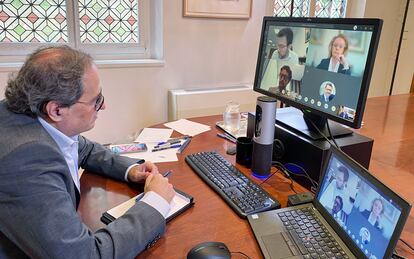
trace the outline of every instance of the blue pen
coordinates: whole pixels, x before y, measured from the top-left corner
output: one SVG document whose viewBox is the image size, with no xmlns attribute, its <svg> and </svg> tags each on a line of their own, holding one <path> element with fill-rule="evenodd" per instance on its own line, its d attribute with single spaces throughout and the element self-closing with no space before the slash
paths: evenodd
<svg viewBox="0 0 414 259">
<path fill-rule="evenodd" d="M 163 175 L 163 177 L 168 177 L 172 172 L 172 170 L 168 170 L 170 171 L 166 171 Z"/>
<path fill-rule="evenodd" d="M 181 142 L 181 140 L 180 140 L 177 139 L 177 140 L 170 141 L 164 142 L 157 143 L 159 144 L 153 147 L 156 148 L 157 148 L 166 146 L 176 144 Z M 163 144 L 160 144 L 161 143 Z"/>
<path fill-rule="evenodd" d="M 177 141 L 179 141 L 183 139 L 187 139 L 192 137 L 188 135 L 182 135 L 184 136 L 168 139 L 167 141 L 159 142 L 158 141 L 157 145 L 162 145 L 170 143 L 177 143 Z"/>
<path fill-rule="evenodd" d="M 160 147 L 152 149 L 152 152 L 154 152 L 163 150 L 168 149 L 181 147 L 181 144 L 176 144 L 174 145 L 162 147 Z"/>
</svg>

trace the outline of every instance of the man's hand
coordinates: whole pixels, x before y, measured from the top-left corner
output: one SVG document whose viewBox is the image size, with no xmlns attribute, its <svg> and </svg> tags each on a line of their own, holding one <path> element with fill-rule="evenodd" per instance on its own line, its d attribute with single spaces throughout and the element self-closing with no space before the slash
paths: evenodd
<svg viewBox="0 0 414 259">
<path fill-rule="evenodd" d="M 152 162 L 146 161 L 145 163 L 137 165 L 133 167 L 129 170 L 128 175 L 127 177 L 130 182 L 141 182 L 145 181 L 150 174 L 158 174 L 158 169 Z"/>
<path fill-rule="evenodd" d="M 163 177 L 161 174 L 157 173 L 158 174 L 149 174 L 147 178 L 145 184 L 144 192 L 153 191 L 158 194 L 163 198 L 169 203 L 170 203 L 175 195 L 175 192 L 172 185 L 168 182 L 168 178 L 167 177 Z"/>
</svg>

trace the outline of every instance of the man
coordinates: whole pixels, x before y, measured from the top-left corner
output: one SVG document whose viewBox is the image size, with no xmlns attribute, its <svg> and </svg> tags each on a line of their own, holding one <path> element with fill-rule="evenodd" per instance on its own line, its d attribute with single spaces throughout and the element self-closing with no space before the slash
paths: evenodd
<svg viewBox="0 0 414 259">
<path fill-rule="evenodd" d="M 270 92 L 287 94 L 291 92 L 290 82 L 292 78 L 292 72 L 289 66 L 285 65 L 286 66 L 281 67 L 278 78 L 279 78 L 279 82 L 278 87 L 270 87 L 269 90 Z"/>
<path fill-rule="evenodd" d="M 321 99 L 321 101 L 328 102 L 332 100 L 335 96 L 335 94 L 333 94 L 333 90 L 334 88 L 332 84 L 333 83 L 326 83 L 323 89 L 323 92 L 320 97 Z"/>
<path fill-rule="evenodd" d="M 88 140 L 79 134 L 93 128 L 99 111 L 106 108 L 100 85 L 97 68 L 89 55 L 65 46 L 41 49 L 30 55 L 14 79 L 9 80 L 5 93 L 6 98 L 0 102 L 0 258 L 131 258 L 158 239 L 165 230 L 165 217 L 169 212 L 171 200 L 175 194 L 172 186 L 158 171 L 157 167 L 149 162 L 136 165 L 136 160 L 115 155 L 101 145 Z M 94 233 L 83 224 L 76 211 L 79 202 L 80 192 L 78 167 L 120 180 L 138 182 L 145 181 L 145 194 L 143 199 L 138 202 L 119 219 Z"/>
<path fill-rule="evenodd" d="M 276 86 L 278 82 L 274 75 L 280 71 L 282 67 L 286 65 L 288 66 L 300 64 L 299 63 L 298 55 L 292 51 L 293 35 L 293 31 L 289 28 L 282 28 L 276 36 L 276 43 L 277 49 L 271 54 L 271 58 L 266 60 L 264 66 L 264 71 L 261 83 L 261 88 L 266 90 Z"/>
<path fill-rule="evenodd" d="M 349 201 L 349 196 L 347 188 L 347 183 L 349 178 L 349 174 L 348 169 L 341 165 L 337 169 L 337 171 L 335 175 L 335 179 L 331 181 L 323 193 L 322 193 L 320 201 L 322 205 L 328 209 L 328 211 L 332 211 L 334 207 L 335 203 L 335 199 L 338 195 L 342 200 L 342 207 L 343 209 L 348 205 Z"/>
<path fill-rule="evenodd" d="M 282 61 L 291 63 L 295 64 L 299 64 L 299 62 L 298 55 L 294 52 L 292 51 L 293 35 L 293 31 L 289 28 L 282 28 L 278 33 L 276 38 L 276 42 L 277 50 L 273 53 L 272 58 L 272 59 L 276 59 Z"/>
</svg>

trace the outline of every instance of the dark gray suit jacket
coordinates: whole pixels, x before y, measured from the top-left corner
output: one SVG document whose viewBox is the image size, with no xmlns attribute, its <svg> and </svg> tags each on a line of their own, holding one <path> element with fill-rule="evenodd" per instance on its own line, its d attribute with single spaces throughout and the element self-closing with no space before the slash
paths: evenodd
<svg viewBox="0 0 414 259">
<path fill-rule="evenodd" d="M 76 211 L 76 190 L 65 160 L 58 146 L 37 120 L 28 116 L 13 113 L 8 111 L 4 101 L 0 101 L 0 258 L 100 258 L 132 258 L 158 238 L 165 230 L 165 221 L 161 214 L 153 208 L 145 203 L 139 202 L 134 206 L 122 217 L 94 233 L 84 225 Z M 79 166 L 90 171 L 99 173 L 122 181 L 126 170 L 135 160 L 114 155 L 107 149 L 79 135 Z"/>
</svg>

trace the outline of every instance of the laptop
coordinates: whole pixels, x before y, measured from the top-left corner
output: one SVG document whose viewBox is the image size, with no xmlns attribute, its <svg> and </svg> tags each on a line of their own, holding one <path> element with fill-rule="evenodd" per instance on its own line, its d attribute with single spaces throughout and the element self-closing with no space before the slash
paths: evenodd
<svg viewBox="0 0 414 259">
<path fill-rule="evenodd" d="M 296 206 L 255 214 L 248 216 L 248 220 L 265 258 L 368 258 L 373 259 L 390 258 L 401 233 L 411 208 L 410 204 L 373 176 L 364 168 L 341 151 L 331 146 L 325 162 L 317 191 L 313 202 Z"/>
</svg>

